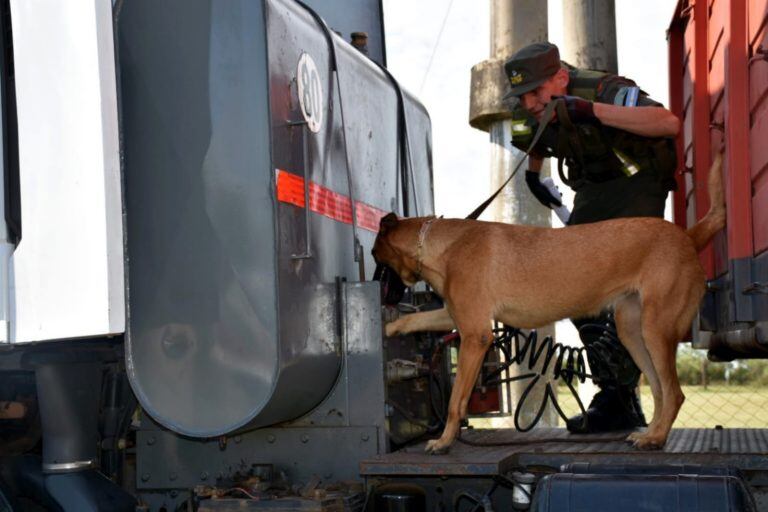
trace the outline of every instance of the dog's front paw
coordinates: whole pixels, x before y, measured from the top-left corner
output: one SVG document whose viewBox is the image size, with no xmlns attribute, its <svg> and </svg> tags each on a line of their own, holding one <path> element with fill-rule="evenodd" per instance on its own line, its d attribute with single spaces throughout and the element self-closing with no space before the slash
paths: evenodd
<svg viewBox="0 0 768 512">
<path fill-rule="evenodd" d="M 440 439 L 435 439 L 427 442 L 425 449 L 425 453 L 432 455 L 443 455 L 448 453 L 450 449 L 450 443 L 446 443 Z"/>
<path fill-rule="evenodd" d="M 399 334 L 403 331 L 401 330 L 402 326 L 402 319 L 398 319 L 389 323 L 385 326 L 385 331 L 386 337 L 391 337 Z"/>
</svg>

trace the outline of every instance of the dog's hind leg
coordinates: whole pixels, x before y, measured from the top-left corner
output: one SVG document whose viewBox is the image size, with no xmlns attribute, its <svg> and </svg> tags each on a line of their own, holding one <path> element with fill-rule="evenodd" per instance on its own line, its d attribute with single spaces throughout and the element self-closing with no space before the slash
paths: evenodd
<svg viewBox="0 0 768 512">
<path fill-rule="evenodd" d="M 405 315 L 386 325 L 385 332 L 388 337 L 398 334 L 405 334 L 413 332 L 434 331 L 448 331 L 453 330 L 456 326 L 446 307 L 442 309 Z"/>
<path fill-rule="evenodd" d="M 703 273 L 697 264 L 677 269 L 676 279 L 667 278 L 655 283 L 655 293 L 645 300 L 642 315 L 643 337 L 660 381 L 662 394 L 662 405 L 660 414 L 654 414 L 654 422 L 650 424 L 646 436 L 638 436 L 635 441 L 635 445 L 640 448 L 649 448 L 662 447 L 665 443 L 685 398 L 680 385 L 676 365 L 676 356 L 678 343 L 690 327 L 692 321 L 704 292 Z"/>
<path fill-rule="evenodd" d="M 642 329 L 642 307 L 640 301 L 639 294 L 633 293 L 618 300 L 615 305 L 615 321 L 619 338 L 622 342 L 636 364 L 645 375 L 651 389 L 654 401 L 654 408 L 653 417 L 649 425 L 657 424 L 661 411 L 662 405 L 662 394 L 661 385 L 650 355 L 644 344 Z M 642 433 L 634 432 L 628 436 L 627 441 L 634 442 Z"/>
<path fill-rule="evenodd" d="M 679 383 L 676 367 L 676 360 L 677 340 L 675 336 L 678 308 L 670 307 L 667 303 L 663 306 L 652 301 L 645 300 L 643 306 L 642 317 L 643 337 L 661 386 L 661 406 L 659 414 L 654 413 L 654 421 L 649 426 L 647 432 L 634 437 L 634 443 L 636 447 L 645 449 L 662 447 L 665 443 L 674 422 L 685 398 Z"/>
</svg>

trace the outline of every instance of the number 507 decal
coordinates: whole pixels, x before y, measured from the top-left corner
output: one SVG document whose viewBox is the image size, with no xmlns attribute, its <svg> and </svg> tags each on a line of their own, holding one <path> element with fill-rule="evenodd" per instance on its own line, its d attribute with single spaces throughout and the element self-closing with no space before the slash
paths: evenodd
<svg viewBox="0 0 768 512">
<path fill-rule="evenodd" d="M 298 91 L 299 101 L 303 116 L 307 123 L 310 130 L 315 133 L 319 132 L 323 122 L 323 114 L 324 108 L 323 103 L 322 88 L 318 71 L 314 61 L 309 54 L 303 53 L 299 60 L 297 72 Z"/>
</svg>

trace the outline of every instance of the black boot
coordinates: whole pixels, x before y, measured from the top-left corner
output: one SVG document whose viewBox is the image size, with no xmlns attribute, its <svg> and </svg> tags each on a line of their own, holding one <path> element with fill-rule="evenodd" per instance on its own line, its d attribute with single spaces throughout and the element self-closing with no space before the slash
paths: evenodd
<svg viewBox="0 0 768 512">
<path fill-rule="evenodd" d="M 609 387 L 605 386 L 594 397 L 586 411 L 586 423 L 582 413 L 566 420 L 566 428 L 573 433 L 595 433 L 628 430 L 647 425 L 639 403 L 635 389 L 627 387 Z"/>
<path fill-rule="evenodd" d="M 588 350 L 587 354 L 591 371 L 600 390 L 594 397 L 586 411 L 586 418 L 581 414 L 568 419 L 565 425 L 571 433 L 596 433 L 631 429 L 647 425 L 641 407 L 637 392 L 640 372 L 617 337 L 612 315 L 604 314 L 597 318 L 574 320 L 573 322 L 579 330 L 582 341 Z"/>
</svg>

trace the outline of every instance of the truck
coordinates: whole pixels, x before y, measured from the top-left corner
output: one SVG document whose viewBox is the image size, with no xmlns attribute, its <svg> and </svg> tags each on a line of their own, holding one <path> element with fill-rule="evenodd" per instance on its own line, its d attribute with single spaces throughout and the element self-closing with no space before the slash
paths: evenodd
<svg viewBox="0 0 768 512">
<path fill-rule="evenodd" d="M 458 335 L 445 332 L 387 338 L 382 325 L 396 316 L 439 306 L 440 299 L 427 289 L 398 290 L 377 273 L 370 253 L 382 215 L 420 216 L 434 214 L 429 112 L 387 71 L 382 3 L 375 0 L 165 0 L 91 0 L 73 3 L 2 0 L 0 92 L 4 222 L 0 224 L 0 349 L 0 504 L 4 510 L 125 511 L 225 511 L 618 510 L 766 510 L 768 429 L 674 429 L 664 450 L 640 453 L 613 435 L 571 436 L 563 428 L 465 429 L 449 454 L 437 456 L 423 454 L 424 439 L 440 431 L 447 405 Z M 502 326 L 469 409 L 474 415 L 501 411 L 505 384 L 490 385 L 512 364 L 514 346 L 558 348 L 530 333 Z M 699 345 L 760 332 L 760 316 L 710 319 L 711 300 L 744 300 L 729 283 L 750 264 L 736 262 L 726 274 L 709 267 L 712 291 L 693 330 Z M 671 70 L 702 64 L 682 53 L 707 6 L 680 1 L 670 31 Z M 703 110 L 700 94 L 683 95 L 686 85 L 672 81 L 672 106 L 681 117 Z M 679 152 L 703 162 L 692 166 L 699 177 L 711 152 L 687 128 Z M 683 172 L 676 213 L 701 189 Z M 739 178 L 745 154 L 728 153 L 728 180 Z M 751 128 L 729 126 L 730 114 L 719 118 L 742 144 Z M 737 2 L 715 1 L 739 12 L 726 17 L 733 26 L 745 20 Z M 702 200 L 688 209 L 692 220 L 707 209 Z M 747 281 L 765 279 L 764 267 L 755 266 Z M 721 41 L 740 41 L 736 35 L 724 30 Z M 760 305 L 760 286 L 747 295 Z M 751 211 L 766 207 L 757 194 Z M 763 236 L 751 256 L 764 252 Z"/>
</svg>

